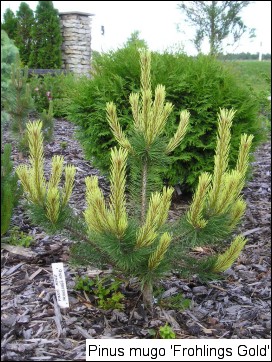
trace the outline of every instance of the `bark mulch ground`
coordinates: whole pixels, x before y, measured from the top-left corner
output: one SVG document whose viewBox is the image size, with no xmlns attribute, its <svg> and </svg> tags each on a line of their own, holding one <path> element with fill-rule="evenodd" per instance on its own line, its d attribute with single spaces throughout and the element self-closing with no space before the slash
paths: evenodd
<svg viewBox="0 0 272 362">
<path fill-rule="evenodd" d="M 2 243 L 1 253 L 2 327 L 1 331 L 2 343 L 2 360 L 16 361 L 25 360 L 54 361 L 85 360 L 85 339 L 90 338 L 152 338 L 150 330 L 157 332 L 159 327 L 168 322 L 176 333 L 176 338 L 198 338 L 253 339 L 270 338 L 271 328 L 271 289 L 270 228 L 271 208 L 270 204 L 271 152 L 270 142 L 265 142 L 256 152 L 252 178 L 243 192 L 248 205 L 240 230 L 249 239 L 238 261 L 224 274 L 226 279 L 202 284 L 193 276 L 190 280 L 182 279 L 170 272 L 158 285 L 164 290 L 162 302 L 156 305 L 153 315 L 142 307 L 138 286 L 122 285 L 122 291 L 125 296 L 125 307 L 122 311 L 98 309 L 91 294 L 75 291 L 76 276 L 94 276 L 111 275 L 111 270 L 103 271 L 85 267 L 76 267 L 69 264 L 69 247 L 73 241 L 62 235 L 49 236 L 38 226 L 32 225 L 20 203 L 15 209 L 12 221 L 12 227 L 16 226 L 35 240 L 29 249 Z M 76 184 L 71 202 L 77 212 L 81 213 L 84 208 L 85 190 L 84 177 L 93 174 L 98 175 L 100 183 L 105 193 L 109 193 L 109 186 L 106 180 L 84 157 L 80 146 L 74 136 L 75 126 L 63 119 L 55 121 L 55 136 L 53 142 L 45 146 L 45 157 L 49 160 L 55 154 L 63 154 L 66 162 L 74 164 L 77 168 Z M 70 305 L 69 309 L 60 309 L 56 301 L 51 265 L 54 262 L 64 262 Z M 166 298 L 180 294 L 190 301 L 190 307 L 186 309 L 170 308 Z M 177 202 L 172 205 L 171 214 L 174 217 L 185 210 L 186 205 Z M 25 161 L 20 156 L 13 142 L 12 158 L 15 166 Z M 8 132 L 4 132 L 4 142 L 12 142 Z"/>
</svg>

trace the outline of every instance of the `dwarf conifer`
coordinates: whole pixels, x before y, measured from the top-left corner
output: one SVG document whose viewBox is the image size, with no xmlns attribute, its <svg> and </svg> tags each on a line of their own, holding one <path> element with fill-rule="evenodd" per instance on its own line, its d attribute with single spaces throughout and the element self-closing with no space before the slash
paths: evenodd
<svg viewBox="0 0 272 362">
<path fill-rule="evenodd" d="M 241 191 L 244 185 L 252 136 L 242 135 L 237 163 L 233 170 L 229 169 L 230 130 L 235 111 L 223 109 L 219 110 L 217 142 L 214 159 L 214 171 L 210 174 L 205 172 L 199 176 L 199 182 L 188 211 L 175 223 L 168 223 L 168 215 L 174 188 L 164 186 L 157 182 L 157 166 L 163 162 L 171 162 L 171 153 L 179 145 L 186 133 L 190 115 L 186 110 L 180 111 L 180 122 L 175 133 L 168 140 L 165 135 L 168 117 L 173 108 L 171 104 L 165 101 L 165 90 L 163 86 L 157 86 L 153 97 L 150 80 L 151 58 L 149 51 L 145 50 L 141 52 L 141 94 L 132 93 L 129 100 L 132 108 L 133 126 L 129 134 L 124 133 L 119 123 L 116 108 L 113 103 L 107 103 L 106 108 L 109 125 L 119 145 L 111 150 L 110 187 L 110 196 L 107 200 L 99 186 L 99 181 L 96 176 L 86 177 L 86 200 L 87 206 L 84 215 L 88 242 L 91 247 L 84 250 L 84 258 L 90 250 L 89 259 L 93 262 L 108 263 L 129 276 L 137 277 L 141 281 L 144 304 L 152 306 L 153 300 L 153 282 L 168 269 L 175 269 L 181 271 L 206 273 L 212 276 L 229 268 L 239 255 L 247 240 L 242 236 L 237 236 L 225 252 L 201 260 L 192 256 L 193 247 L 209 244 L 213 246 L 227 238 L 241 218 L 245 210 L 245 203 L 242 198 Z M 29 201 L 42 206 L 46 213 L 46 217 L 54 224 L 62 214 L 62 205 L 68 201 L 72 190 L 74 172 L 70 166 L 62 193 L 57 190 L 60 178 L 63 161 L 57 156 L 53 157 L 51 178 L 46 185 L 43 173 L 41 123 L 28 124 L 28 130 L 31 159 L 31 168 L 22 165 L 17 169 L 17 173 L 28 196 Z M 127 179 L 127 167 L 131 168 L 131 179 Z"/>
</svg>

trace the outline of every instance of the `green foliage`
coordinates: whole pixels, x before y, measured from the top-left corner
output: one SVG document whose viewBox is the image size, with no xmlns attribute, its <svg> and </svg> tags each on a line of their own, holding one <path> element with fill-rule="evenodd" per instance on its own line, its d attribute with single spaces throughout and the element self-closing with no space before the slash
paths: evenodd
<svg viewBox="0 0 272 362">
<path fill-rule="evenodd" d="M 175 339 L 176 335 L 172 328 L 168 324 L 167 322 L 165 325 L 160 327 L 159 330 L 159 334 L 162 339 Z"/>
<path fill-rule="evenodd" d="M 253 151 L 263 138 L 263 131 L 258 114 L 258 105 L 254 96 L 246 86 L 236 79 L 236 76 L 219 61 L 207 56 L 200 56 L 192 58 L 182 54 L 161 54 L 153 53 L 151 78 L 153 87 L 157 84 L 163 84 L 166 88 L 166 100 L 174 104 L 174 109 L 169 118 L 166 131 L 166 137 L 172 136 L 179 122 L 179 111 L 186 108 L 191 114 L 189 129 L 183 143 L 173 153 L 174 162 L 162 172 L 162 181 L 168 181 L 171 185 L 180 184 L 182 189 L 193 190 L 196 185 L 200 171 L 212 171 L 216 134 L 217 113 L 219 108 L 228 108 L 232 107 L 237 110 L 232 130 L 232 146 L 230 156 L 230 165 L 234 165 L 238 151 L 240 135 L 246 131 L 254 135 Z M 67 118 L 79 126 L 78 136 L 88 159 L 92 159 L 93 164 L 101 170 L 106 173 L 110 166 L 109 149 L 117 144 L 107 124 L 105 106 L 107 102 L 113 101 L 116 105 L 119 120 L 123 130 L 129 132 L 133 125 L 131 110 L 127 106 L 130 93 L 140 91 L 140 70 L 138 49 L 134 46 L 126 46 L 116 51 L 100 55 L 93 60 L 94 76 L 92 80 L 83 78 L 78 83 L 68 106 Z"/>
<path fill-rule="evenodd" d="M 16 13 L 17 26 L 15 40 L 16 45 L 19 49 L 21 61 L 22 61 L 24 65 L 28 65 L 30 56 L 33 39 L 31 35 L 32 28 L 34 24 L 34 14 L 32 10 L 27 3 L 21 1 L 19 9 Z"/>
<path fill-rule="evenodd" d="M 5 238 L 5 241 L 11 245 L 19 246 L 28 248 L 29 247 L 30 247 L 33 242 L 33 238 L 22 231 L 17 227 L 14 227 L 10 230 L 9 235 L 9 236 Z"/>
<path fill-rule="evenodd" d="M 216 142 L 213 166 L 211 172 L 202 172 L 199 177 L 198 184 L 188 211 L 177 223 L 178 227 L 166 225 L 173 191 L 172 187 L 163 187 L 161 192 L 155 191 L 149 196 L 147 191 L 152 181 L 147 174 L 151 172 L 159 174 L 160 170 L 149 166 L 159 165 L 159 158 L 170 157 L 183 141 L 191 114 L 185 110 L 180 111 L 180 119 L 172 134 L 168 135 L 167 119 L 173 110 L 173 105 L 165 100 L 165 87 L 159 84 L 152 93 L 150 73 L 151 53 L 144 49 L 141 53 L 140 92 L 130 94 L 129 101 L 133 115 L 133 123 L 126 134 L 118 121 L 116 105 L 112 102 L 106 103 L 107 121 L 119 146 L 111 149 L 110 186 L 110 198 L 106 200 L 100 187 L 97 176 L 86 177 L 86 201 L 87 207 L 84 213 L 85 224 L 81 229 L 87 231 L 87 235 L 80 236 L 77 229 L 75 234 L 82 240 L 89 242 L 90 247 L 85 249 L 85 243 L 77 250 L 76 260 L 88 261 L 112 264 L 116 271 L 120 271 L 130 277 L 137 277 L 141 283 L 143 300 L 146 305 L 152 307 L 154 280 L 170 269 L 190 271 L 201 265 L 206 273 L 211 275 L 226 269 L 237 259 L 247 240 L 241 236 L 237 236 L 230 246 L 223 254 L 204 259 L 203 264 L 191 255 L 191 249 L 198 245 L 209 244 L 213 246 L 227 237 L 234 229 L 245 212 L 246 204 L 241 195 L 249 163 L 249 157 L 253 135 L 241 134 L 238 153 L 233 167 L 230 162 L 232 126 L 238 112 L 232 109 L 220 109 L 217 118 Z M 73 219 L 73 214 L 63 215 L 61 205 L 66 205 L 72 193 L 75 171 L 75 167 L 67 166 L 64 190 L 60 191 L 58 187 L 62 172 L 63 158 L 55 155 L 52 161 L 52 171 L 49 182 L 46 182 L 43 172 L 44 163 L 41 127 L 41 122 L 30 122 L 27 126 L 28 130 L 31 168 L 27 166 L 19 166 L 16 171 L 22 183 L 30 203 L 35 207 L 40 207 L 40 213 L 55 227 L 60 220 L 69 231 L 73 225 L 68 226 L 68 221 Z M 127 207 L 126 180 L 127 160 L 131 168 L 136 167 L 140 176 L 140 182 L 130 180 L 140 189 L 138 202 L 140 213 L 133 213 Z M 111 303 L 119 303 L 120 294 L 111 294 L 112 288 L 105 288 L 104 284 L 95 291 L 101 307 L 106 308 L 106 296 L 111 295 Z M 83 281 L 81 287 L 87 289 L 93 286 Z"/>
<path fill-rule="evenodd" d="M 61 68 L 62 61 L 61 58 L 61 47 L 62 41 L 59 17 L 58 12 L 54 7 L 52 1 L 39 1 L 35 13 L 35 22 L 32 28 L 31 34 L 34 41 L 32 42 L 31 51 L 29 62 L 29 67 L 37 69 L 37 68 L 46 69 L 57 69 Z"/>
<path fill-rule="evenodd" d="M 1 23 L 1 30 L 5 30 L 5 31 L 9 37 L 11 39 L 15 40 L 17 32 L 17 19 L 15 15 L 12 10 L 8 8 L 3 15 L 3 23 Z"/>
<path fill-rule="evenodd" d="M 62 141 L 61 143 L 60 141 L 60 146 L 64 151 L 67 147 L 67 142 L 66 141 Z"/>
<path fill-rule="evenodd" d="M 120 302 L 124 299 L 124 295 L 118 290 L 121 284 L 121 282 L 117 280 L 113 280 L 108 278 L 101 278 L 97 277 L 95 280 L 88 278 L 87 276 L 81 277 L 76 281 L 75 290 L 81 290 L 94 295 L 97 302 L 98 307 L 105 310 L 114 309 L 123 309 L 124 305 Z"/>
<path fill-rule="evenodd" d="M 219 2 L 213 1 L 209 3 L 201 1 L 181 1 L 178 5 L 179 9 L 184 12 L 186 17 L 185 21 L 187 21 L 196 28 L 195 36 L 193 42 L 196 48 L 200 53 L 201 49 L 201 46 L 205 38 L 208 39 L 210 46 L 210 55 L 217 55 L 222 50 L 223 46 L 222 42 L 227 38 L 232 38 L 233 44 L 237 43 L 246 32 L 248 32 L 250 37 L 255 37 L 254 29 L 248 29 L 246 25 L 243 22 L 240 15 L 243 9 L 251 3 L 250 1 L 223 1 Z"/>
<path fill-rule="evenodd" d="M 161 308 L 166 309 L 173 309 L 178 311 L 182 311 L 190 307 L 191 303 L 191 300 L 186 298 L 181 294 L 183 293 L 179 293 L 162 298 L 162 293 L 163 295 L 164 290 L 163 288 L 157 289 L 159 290 L 154 289 L 154 295 L 157 300 L 157 303 Z"/>
<path fill-rule="evenodd" d="M 17 185 L 18 178 L 13 172 L 13 164 L 11 160 L 11 145 L 7 143 L 4 147 L 4 151 L 1 157 L 1 235 L 5 234 L 9 228 L 13 209 L 17 202 L 21 193 L 21 188 Z"/>
<path fill-rule="evenodd" d="M 35 105 L 37 112 L 42 113 L 44 109 L 48 109 L 50 102 L 53 102 L 54 114 L 55 117 L 66 117 L 66 109 L 69 102 L 70 94 L 73 94 L 76 82 L 76 79 L 72 72 L 67 74 L 53 75 L 47 74 L 40 76 L 32 75 L 29 80 Z M 50 97 L 47 96 L 48 92 L 50 92 Z"/>
<path fill-rule="evenodd" d="M 6 32 L 3 30 L 1 30 L 1 109 L 3 108 L 3 104 L 5 100 L 9 98 L 9 92 L 8 92 L 11 81 L 11 66 L 16 60 L 17 55 L 18 57 L 19 52 L 14 43 L 8 36 Z"/>
<path fill-rule="evenodd" d="M 28 73 L 28 69 L 26 66 L 23 70 L 20 66 L 20 62 L 18 58 L 15 64 L 13 64 L 11 70 L 11 83 L 9 89 L 9 97 L 5 100 L 4 104 L 5 110 L 10 114 L 11 118 L 11 128 L 14 133 L 19 140 L 19 146 L 22 150 L 25 149 L 27 140 L 24 138 L 25 126 L 28 116 L 31 110 L 33 110 L 34 106 L 33 100 L 31 96 L 30 86 L 27 82 Z"/>
<path fill-rule="evenodd" d="M 49 101 L 49 107 L 47 112 L 45 109 L 44 109 L 40 116 L 40 118 L 43 123 L 43 132 L 45 141 L 50 142 L 52 141 L 53 137 L 54 126 L 53 109 L 53 102 L 51 101 Z"/>
</svg>

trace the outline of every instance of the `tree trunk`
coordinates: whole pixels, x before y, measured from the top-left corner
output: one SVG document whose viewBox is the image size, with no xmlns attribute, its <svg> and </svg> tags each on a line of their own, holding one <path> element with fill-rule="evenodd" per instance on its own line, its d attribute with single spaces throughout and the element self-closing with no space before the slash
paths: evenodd
<svg viewBox="0 0 272 362">
<path fill-rule="evenodd" d="M 148 308 L 153 309 L 153 285 L 150 283 L 145 283 L 143 287 L 143 299 L 144 305 Z"/>
</svg>

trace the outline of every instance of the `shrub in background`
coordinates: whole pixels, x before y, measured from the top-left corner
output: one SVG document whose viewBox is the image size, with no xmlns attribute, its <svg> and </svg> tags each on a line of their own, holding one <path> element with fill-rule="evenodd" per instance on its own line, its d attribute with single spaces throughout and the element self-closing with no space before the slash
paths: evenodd
<svg viewBox="0 0 272 362">
<path fill-rule="evenodd" d="M 34 24 L 34 14 L 32 10 L 27 3 L 21 2 L 18 10 L 16 13 L 17 26 L 15 39 L 15 43 L 19 50 L 20 54 L 20 58 L 24 65 L 28 65 L 30 56 L 33 39 L 31 35 L 32 28 Z"/>
<path fill-rule="evenodd" d="M 9 228 L 13 209 L 17 202 L 21 193 L 21 189 L 17 183 L 18 179 L 17 175 L 13 173 L 13 165 L 11 159 L 11 144 L 6 144 L 4 147 L 3 153 L 1 156 L 1 236 L 7 232 Z"/>
<path fill-rule="evenodd" d="M 16 62 L 16 57 L 18 57 L 19 53 L 19 49 L 15 46 L 13 41 L 8 37 L 7 33 L 3 30 L 1 30 L 1 108 L 2 110 L 4 100 L 8 98 L 8 91 L 11 81 L 11 65 Z"/>
<path fill-rule="evenodd" d="M 41 76 L 33 75 L 30 76 L 29 81 L 31 87 L 33 100 L 34 98 L 35 108 L 38 113 L 42 113 L 44 109 L 48 109 L 50 101 L 51 102 L 53 103 L 54 113 L 54 117 L 65 117 L 67 114 L 67 106 L 74 91 L 77 80 L 73 73 L 64 74 L 54 75 L 46 74 Z M 51 100 L 47 96 L 49 91 Z"/>
<path fill-rule="evenodd" d="M 232 129 L 232 146 L 230 154 L 230 165 L 234 166 L 238 152 L 240 136 L 244 132 L 248 132 L 254 135 L 253 150 L 262 138 L 263 132 L 257 115 L 259 111 L 254 97 L 219 60 L 206 56 L 190 57 L 182 54 L 154 53 L 152 57 L 152 71 L 151 76 L 152 84 L 164 84 L 167 94 L 166 100 L 171 102 L 174 106 L 174 110 L 169 119 L 168 126 L 165 132 L 166 136 L 172 135 L 179 122 L 179 109 L 187 109 L 191 115 L 191 119 L 186 139 L 173 153 L 174 160 L 161 177 L 172 184 L 181 184 L 183 189 L 192 189 L 196 186 L 198 178 L 202 170 L 209 172 L 213 170 L 213 151 L 215 147 L 216 137 L 217 109 L 222 108 L 228 108 L 232 107 L 237 110 Z M 131 92 L 140 91 L 140 73 L 138 48 L 130 44 L 119 50 L 98 56 L 93 59 L 93 80 L 85 79 L 81 81 L 68 106 L 68 119 L 72 121 L 79 126 L 79 137 L 87 158 L 92 159 L 94 165 L 106 172 L 110 162 L 107 151 L 117 144 L 108 128 L 104 106 L 106 102 L 113 101 L 116 105 L 121 126 L 128 131 L 132 128 L 132 113 L 126 106 Z"/>
<path fill-rule="evenodd" d="M 17 19 L 15 15 L 12 10 L 8 8 L 3 15 L 3 22 L 1 22 L 1 30 L 3 30 L 6 32 L 10 39 L 14 40 L 16 36 L 17 32 Z"/>
<path fill-rule="evenodd" d="M 22 69 L 20 66 L 20 62 L 18 58 L 14 64 L 12 64 L 11 73 L 11 82 L 9 88 L 9 95 L 4 103 L 4 107 L 10 116 L 10 125 L 12 130 L 17 138 L 19 143 L 19 147 L 24 150 L 26 145 L 25 132 L 25 126 L 28 116 L 30 112 L 34 107 L 34 103 L 32 98 L 29 84 L 27 83 L 28 73 L 28 68 L 26 67 Z"/>
<path fill-rule="evenodd" d="M 62 61 L 61 54 L 61 47 L 62 41 L 59 17 L 58 12 L 54 7 L 52 1 L 39 1 L 35 13 L 35 21 L 31 33 L 33 39 L 28 67 L 39 69 L 57 69 L 61 68 Z"/>
</svg>

